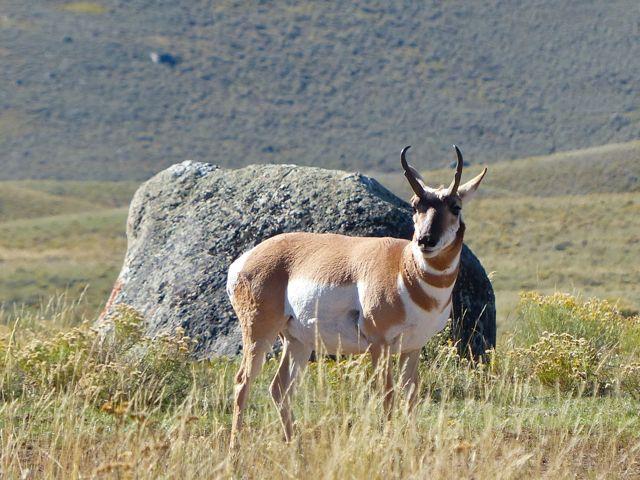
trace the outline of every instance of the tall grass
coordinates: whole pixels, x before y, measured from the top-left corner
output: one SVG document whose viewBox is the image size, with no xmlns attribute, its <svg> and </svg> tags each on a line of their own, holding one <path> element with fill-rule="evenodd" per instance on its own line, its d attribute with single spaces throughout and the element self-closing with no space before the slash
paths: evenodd
<svg viewBox="0 0 640 480">
<path fill-rule="evenodd" d="M 85 323 L 64 327 L 48 320 L 9 323 L 0 340 L 1 401 L 0 410 L 0 478 L 58 478 L 303 478 L 307 476 L 330 478 L 561 478 L 565 477 L 630 478 L 640 476 L 640 437 L 639 398 L 640 360 L 636 349 L 623 347 L 619 341 L 601 342 L 598 328 L 579 331 L 574 309 L 562 314 L 567 298 L 524 295 L 520 305 L 522 331 L 504 340 L 488 364 L 475 366 L 458 357 L 455 349 L 442 334 L 429 345 L 420 368 L 421 401 L 411 414 L 399 397 L 391 419 L 387 422 L 367 358 L 320 359 L 311 364 L 300 385 L 294 406 L 297 432 L 294 443 L 285 445 L 267 386 L 277 367 L 275 358 L 268 361 L 252 392 L 239 452 L 228 456 L 232 382 L 238 362 L 229 358 L 196 363 L 188 358 L 195 339 L 188 338 L 182 329 L 152 340 L 144 336 L 141 317 L 132 309 L 123 307 L 106 330 L 98 332 Z M 617 322 L 629 334 L 638 334 L 639 320 L 624 318 L 611 306 L 573 300 L 577 309 L 584 308 L 604 323 Z M 538 322 L 545 322 L 543 331 L 533 329 Z"/>
</svg>

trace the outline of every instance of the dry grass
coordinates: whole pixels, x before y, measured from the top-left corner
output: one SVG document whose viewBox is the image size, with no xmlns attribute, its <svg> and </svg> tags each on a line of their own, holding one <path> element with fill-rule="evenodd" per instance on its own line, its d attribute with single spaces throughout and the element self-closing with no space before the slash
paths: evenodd
<svg viewBox="0 0 640 480">
<path fill-rule="evenodd" d="M 62 305 L 47 312 L 44 320 L 28 315 L 5 327 L 1 339 L 0 475 L 9 478 L 288 478 L 451 478 L 453 472 L 460 478 L 636 478 L 640 473 L 640 422 L 637 413 L 640 403 L 630 379 L 640 380 L 640 372 L 624 373 L 638 363 L 638 350 L 621 346 L 616 342 L 597 346 L 597 330 L 585 332 L 580 341 L 571 335 L 544 334 L 540 339 L 549 347 L 520 355 L 533 341 L 531 330 L 504 340 L 491 364 L 473 368 L 457 357 L 453 347 L 436 338 L 419 372 L 422 379 L 421 400 L 415 412 L 408 414 L 400 403 L 391 420 L 385 422 L 380 399 L 373 387 L 368 361 L 360 356 L 335 362 L 324 359 L 311 365 L 303 379 L 294 407 L 297 417 L 295 442 L 286 445 L 266 388 L 276 368 L 276 359 L 269 360 L 253 391 L 241 448 L 234 457 L 228 455 L 232 384 L 237 362 L 221 359 L 209 362 L 191 362 L 187 353 L 191 341 L 181 331 L 152 342 L 142 336 L 137 313 L 125 308 L 115 320 L 110 335 L 101 343 L 86 324 L 71 328 L 78 309 Z M 544 318 L 549 329 L 566 328 L 588 317 L 602 328 L 614 324 L 618 336 L 640 333 L 640 320 L 623 319 L 611 306 L 601 302 L 584 304 L 572 297 L 558 296 L 550 298 L 528 295 L 519 309 L 523 325 Z M 563 359 L 572 357 L 578 343 L 612 355 L 588 360 L 589 378 Z"/>
<path fill-rule="evenodd" d="M 0 182 L 0 301 L 0 305 L 4 304 L 10 309 L 17 305 L 36 307 L 53 295 L 67 290 L 73 297 L 79 295 L 88 285 L 86 313 L 94 313 L 105 300 L 120 267 L 126 246 L 125 229 L 127 205 L 137 185 L 132 182 L 88 182 L 20 181 L 16 182 Z"/>
<path fill-rule="evenodd" d="M 488 271 L 494 272 L 492 278 L 502 312 L 501 317 L 505 325 L 520 290 L 536 289 L 551 292 L 556 290 L 581 292 L 586 295 L 603 297 L 619 302 L 622 308 L 636 313 L 640 307 L 640 270 L 638 263 L 640 240 L 640 193 L 600 194 L 543 198 L 529 197 L 509 198 L 483 198 L 469 204 L 465 217 L 468 226 L 467 243 L 479 257 Z"/>
<path fill-rule="evenodd" d="M 125 206 L 135 185 L 70 182 L 4 182 L 0 191 L 0 300 L 9 306 L 0 313 L 0 478 L 235 478 L 294 477 L 451 478 L 452 473 L 461 478 L 636 478 L 640 477 L 640 392 L 639 320 L 629 316 L 640 307 L 638 256 L 640 194 L 636 191 L 618 193 L 596 181 L 581 195 L 548 196 L 527 179 L 543 160 L 530 159 L 513 169 L 493 169 L 486 185 L 491 194 L 476 200 L 465 209 L 469 243 L 492 275 L 498 298 L 502 333 L 492 364 L 474 369 L 457 358 L 451 346 L 434 341 L 421 368 L 422 400 L 413 416 L 398 408 L 390 422 L 383 421 L 381 402 L 371 384 L 370 365 L 362 358 L 317 362 L 306 373 L 294 406 L 298 418 L 296 441 L 285 445 L 267 387 L 277 362 L 270 359 L 252 392 L 242 450 L 234 459 L 226 454 L 230 422 L 232 379 L 238 364 L 232 360 L 193 362 L 188 359 L 189 340 L 180 331 L 153 342 L 142 337 L 136 312 L 124 311 L 115 330 L 116 342 L 99 343 L 87 322 L 107 295 L 125 252 Z M 586 302 L 559 293 L 550 297 L 529 294 L 518 304 L 521 289 L 582 291 L 619 302 L 625 316 L 605 301 Z M 64 296 L 50 296 L 64 289 L 73 297 L 91 283 L 85 300 L 69 306 Z M 29 207 L 15 198 L 34 199 Z M 625 160 L 620 168 L 637 168 Z M 586 183 L 590 167 L 580 174 Z M 25 301 L 27 308 L 13 309 Z"/>
</svg>

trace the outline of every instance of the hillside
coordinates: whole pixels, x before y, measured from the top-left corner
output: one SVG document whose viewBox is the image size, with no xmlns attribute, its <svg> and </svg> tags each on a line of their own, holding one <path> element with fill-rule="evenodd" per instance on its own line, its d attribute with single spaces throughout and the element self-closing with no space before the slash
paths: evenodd
<svg viewBox="0 0 640 480">
<path fill-rule="evenodd" d="M 56 294 L 66 293 L 70 300 L 76 300 L 88 285 L 86 297 L 82 305 L 87 314 L 93 315 L 105 299 L 119 270 L 126 247 L 125 226 L 128 204 L 138 184 L 130 182 L 87 182 L 31 181 L 9 182 L 0 182 L 0 286 L 0 306 L 11 312 L 14 307 L 23 305 L 30 309 L 36 308 Z"/>
<path fill-rule="evenodd" d="M 482 187 L 482 194 L 465 208 L 465 220 L 468 226 L 466 240 L 491 274 L 496 291 L 500 328 L 511 325 L 513 309 L 521 290 L 569 291 L 611 299 L 626 311 L 640 311 L 640 269 L 637 262 L 640 246 L 639 141 L 494 164 Z M 128 203 L 137 185 L 133 182 L 0 181 L 0 302 L 9 312 L 13 306 L 25 304 L 32 309 L 56 293 L 66 291 L 74 299 L 89 285 L 84 304 L 85 312 L 92 315 L 105 301 L 120 268 L 126 248 L 125 225 Z M 401 173 L 375 176 L 402 197 L 410 198 Z M 450 181 L 451 170 L 424 172 L 425 177 L 437 184 Z M 473 165 L 464 177 L 470 177 L 479 166 Z"/>
<path fill-rule="evenodd" d="M 0 183 L 0 222 L 38 218 L 64 214 L 97 211 L 106 208 L 126 207 L 137 186 L 138 182 L 107 182 L 14 181 Z"/>
<path fill-rule="evenodd" d="M 410 143 L 429 169 L 444 164 L 450 143 L 459 143 L 474 164 L 640 139 L 640 103 L 635 79 L 640 78 L 640 43 L 638 35 L 638 3 L 630 0 L 571 2 L 505 2 L 501 1 L 404 3 L 380 2 L 263 2 L 248 7 L 244 2 L 183 1 L 101 0 L 94 2 L 10 0 L 0 4 L 0 153 L 0 179 L 48 178 L 53 179 L 140 180 L 173 163 L 189 158 L 233 166 L 264 162 L 293 163 L 367 171 L 396 171 L 398 149 Z"/>
</svg>

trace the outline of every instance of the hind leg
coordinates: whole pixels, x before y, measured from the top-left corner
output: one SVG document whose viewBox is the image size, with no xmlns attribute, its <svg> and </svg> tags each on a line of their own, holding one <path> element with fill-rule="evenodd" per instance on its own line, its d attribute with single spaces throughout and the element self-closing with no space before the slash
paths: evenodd
<svg viewBox="0 0 640 480">
<path fill-rule="evenodd" d="M 242 425 L 244 411 L 249 394 L 251 384 L 260 372 L 265 359 L 266 353 L 271 349 L 272 345 L 265 342 L 254 343 L 249 346 L 245 345 L 241 365 L 235 379 L 233 416 L 230 445 L 230 450 L 236 449 L 237 444 L 237 438 Z"/>
<path fill-rule="evenodd" d="M 236 376 L 233 417 L 230 444 L 230 450 L 236 449 L 238 441 L 238 435 L 242 426 L 243 415 L 252 382 L 258 375 L 264 362 L 266 353 L 271 349 L 279 332 L 286 326 L 287 319 L 284 315 L 284 284 L 278 284 L 273 288 L 267 289 L 259 284 L 253 284 L 240 273 L 230 298 L 242 330 L 243 350 L 243 356 L 240 368 Z"/>
<path fill-rule="evenodd" d="M 283 337 L 283 350 L 279 368 L 271 384 L 271 394 L 274 402 L 279 414 L 284 431 L 285 441 L 290 442 L 293 435 L 293 416 L 291 412 L 291 397 L 295 388 L 296 381 L 307 366 L 312 349 L 293 337 Z"/>
</svg>

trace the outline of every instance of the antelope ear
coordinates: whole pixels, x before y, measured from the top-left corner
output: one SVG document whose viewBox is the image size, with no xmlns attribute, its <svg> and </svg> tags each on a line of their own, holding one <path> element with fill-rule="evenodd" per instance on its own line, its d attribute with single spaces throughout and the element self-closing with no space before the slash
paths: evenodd
<svg viewBox="0 0 640 480">
<path fill-rule="evenodd" d="M 467 201 L 472 198 L 484 177 L 487 172 L 487 168 L 485 168 L 480 174 L 459 187 L 458 189 L 458 193 L 461 198 L 463 202 Z"/>
</svg>

